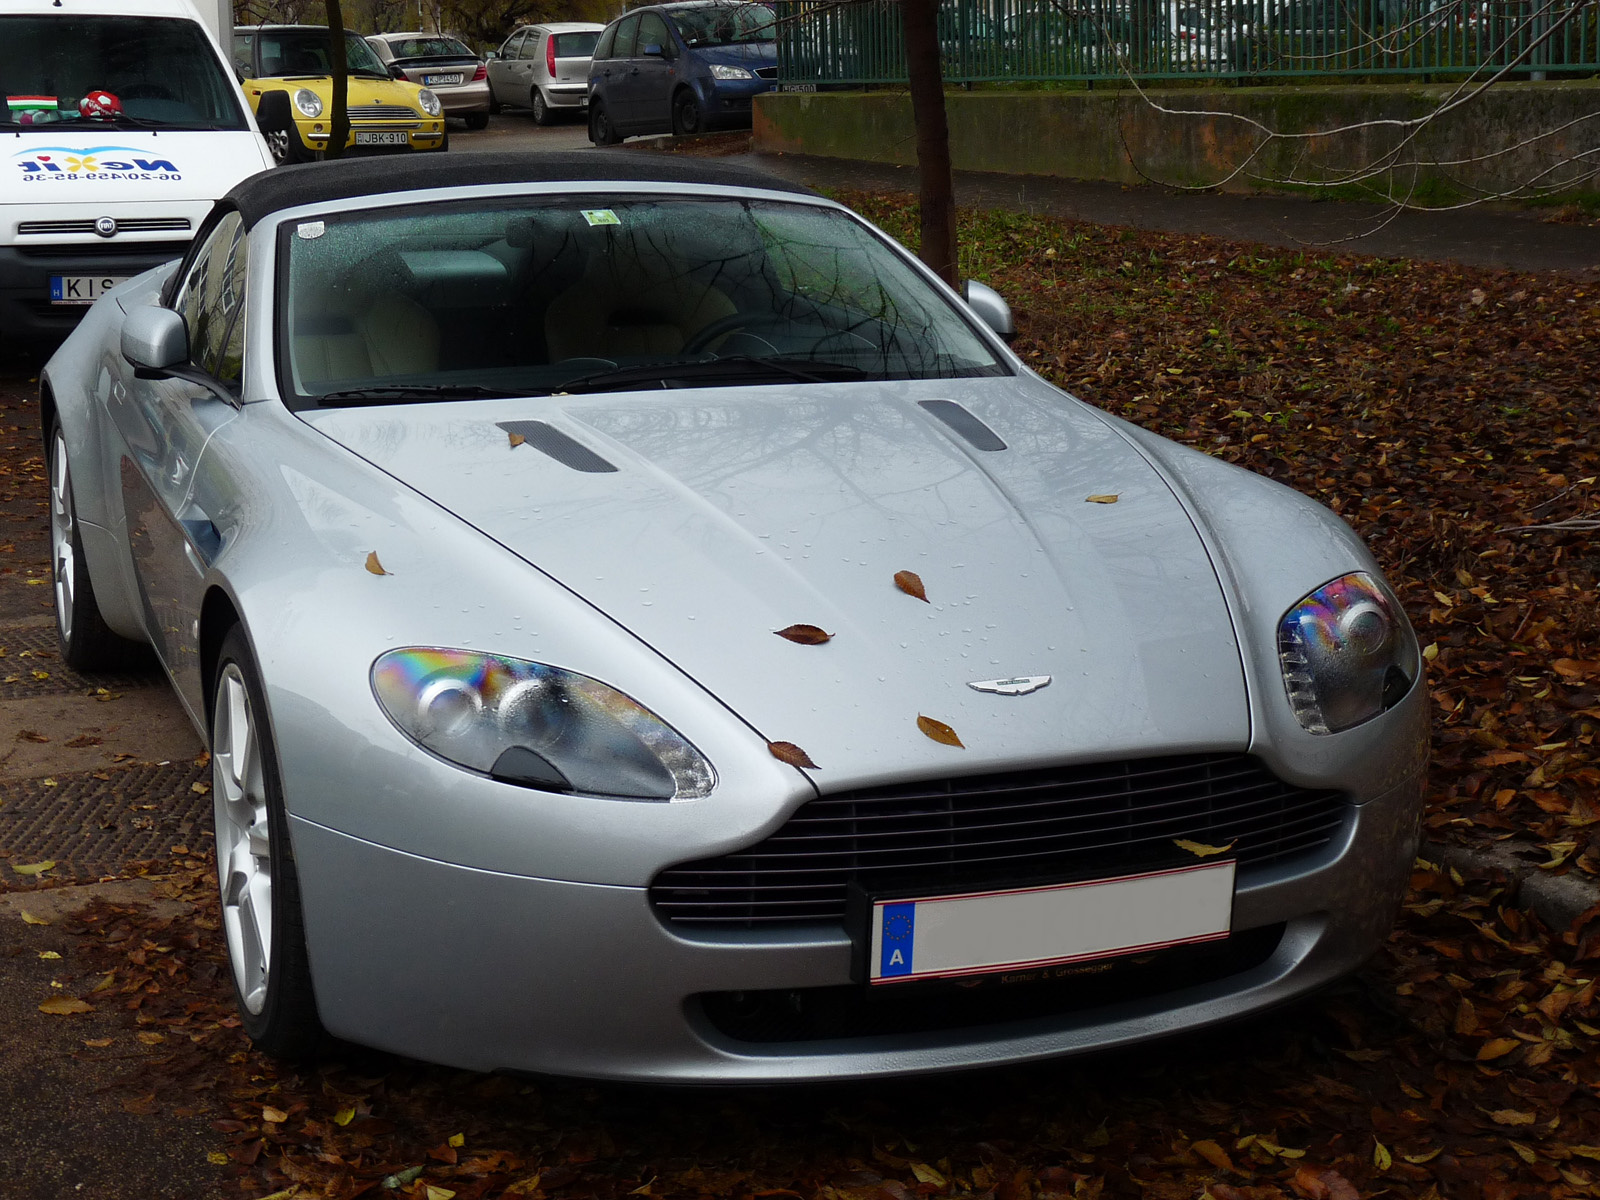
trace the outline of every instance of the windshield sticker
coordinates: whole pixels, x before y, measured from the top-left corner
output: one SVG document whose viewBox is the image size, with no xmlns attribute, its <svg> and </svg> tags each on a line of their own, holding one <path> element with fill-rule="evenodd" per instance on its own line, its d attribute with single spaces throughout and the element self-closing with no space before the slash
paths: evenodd
<svg viewBox="0 0 1600 1200">
<path fill-rule="evenodd" d="M 107 145 L 83 148 L 52 146 L 31 148 L 14 154 L 11 160 L 18 165 L 24 182 L 46 181 L 143 180 L 177 181 L 183 179 L 179 167 L 170 159 L 149 157 L 150 151 L 132 147 Z"/>
<path fill-rule="evenodd" d="M 296 229 L 297 236 L 303 240 L 314 240 L 323 236 L 325 229 L 325 223 L 320 220 L 317 221 L 303 222 L 298 225 Z"/>
<path fill-rule="evenodd" d="M 582 210 L 582 215 L 590 226 L 620 226 L 621 222 L 613 210 L 607 209 Z"/>
</svg>

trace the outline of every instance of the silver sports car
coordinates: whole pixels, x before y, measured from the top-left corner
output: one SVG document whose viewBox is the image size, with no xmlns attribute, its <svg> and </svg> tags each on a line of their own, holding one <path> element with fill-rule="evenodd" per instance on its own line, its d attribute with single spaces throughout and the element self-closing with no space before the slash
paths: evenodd
<svg viewBox="0 0 1600 1200">
<path fill-rule="evenodd" d="M 1292 491 L 1126 424 L 1048 385 L 1009 352 L 1005 302 L 977 284 L 959 296 L 851 211 L 805 190 L 729 165 L 593 150 L 561 157 L 312 164 L 253 177 L 218 204 L 184 259 L 129 281 L 97 304 L 41 376 L 60 637 L 67 662 L 88 669 L 149 642 L 213 753 L 216 844 L 227 943 L 244 1027 L 265 1051 L 303 1054 L 323 1033 L 461 1067 L 676 1081 L 775 1081 L 926 1072 L 1071 1054 L 1218 1022 L 1286 1001 L 1356 968 L 1386 936 L 1412 864 L 1428 738 L 1418 643 L 1372 556 L 1336 516 Z"/>
</svg>

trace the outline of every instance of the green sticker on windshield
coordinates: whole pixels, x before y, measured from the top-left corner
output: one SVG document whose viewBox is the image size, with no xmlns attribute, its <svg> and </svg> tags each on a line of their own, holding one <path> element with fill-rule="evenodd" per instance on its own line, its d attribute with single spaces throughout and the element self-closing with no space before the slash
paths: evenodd
<svg viewBox="0 0 1600 1200">
<path fill-rule="evenodd" d="M 613 210 L 605 209 L 597 210 L 582 210 L 582 214 L 590 226 L 618 226 L 622 223 Z"/>
</svg>

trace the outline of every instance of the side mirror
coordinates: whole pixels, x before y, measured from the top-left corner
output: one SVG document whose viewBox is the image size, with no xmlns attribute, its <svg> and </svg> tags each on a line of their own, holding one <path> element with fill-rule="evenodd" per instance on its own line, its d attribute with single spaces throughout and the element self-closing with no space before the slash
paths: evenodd
<svg viewBox="0 0 1600 1200">
<path fill-rule="evenodd" d="M 123 357 L 138 370 L 161 374 L 187 363 L 189 351 L 186 323 L 182 315 L 168 308 L 154 305 L 135 309 L 127 315 L 122 326 L 120 346 Z"/>
<path fill-rule="evenodd" d="M 388 71 L 391 78 L 400 81 L 406 81 L 406 76 L 404 70 L 396 64 L 392 63 L 388 65 Z"/>
<path fill-rule="evenodd" d="M 500 56 L 497 50 L 490 50 L 485 52 L 482 56 L 485 62 L 498 60 Z"/>
<path fill-rule="evenodd" d="M 645 56 L 663 57 L 663 48 L 660 44 L 652 43 L 644 45 L 641 49 L 641 54 Z"/>
<path fill-rule="evenodd" d="M 1015 323 L 1009 305 L 995 290 L 975 280 L 968 280 L 963 284 L 962 294 L 969 307 L 988 327 L 1009 343 L 1015 336 Z"/>
</svg>

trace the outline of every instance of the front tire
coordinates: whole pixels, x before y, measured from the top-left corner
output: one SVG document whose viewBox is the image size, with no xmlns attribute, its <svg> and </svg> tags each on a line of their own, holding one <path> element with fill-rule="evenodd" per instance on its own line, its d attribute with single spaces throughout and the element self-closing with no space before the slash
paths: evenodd
<svg viewBox="0 0 1600 1200">
<path fill-rule="evenodd" d="M 530 105 L 534 122 L 538 126 L 549 126 L 553 121 L 554 115 L 541 90 L 536 85 L 532 90 L 530 96 Z"/>
<path fill-rule="evenodd" d="M 591 102 L 589 117 L 589 139 L 595 146 L 612 146 L 620 143 L 623 139 L 616 131 L 603 104 L 596 100 Z"/>
<path fill-rule="evenodd" d="M 59 422 L 53 422 L 50 434 L 48 468 L 53 591 L 59 647 L 63 663 L 77 671 L 109 670 L 124 665 L 135 651 L 135 646 L 112 631 L 101 617 L 80 540 L 66 442 Z"/>
<path fill-rule="evenodd" d="M 211 742 L 215 836 L 224 932 L 241 1024 L 259 1050 L 275 1057 L 293 1059 L 309 1056 L 323 1037 L 313 992 L 296 873 L 273 738 L 260 677 L 242 627 L 235 625 L 224 638 L 212 682 Z"/>
<path fill-rule="evenodd" d="M 282 165 L 312 161 L 317 155 L 302 142 L 289 107 L 289 95 L 285 92 L 272 92 L 262 97 L 257 113 L 258 125 L 276 163 Z"/>
<path fill-rule="evenodd" d="M 466 128 L 473 131 L 480 131 L 487 128 L 489 124 L 490 114 L 486 112 L 467 113 L 464 117 Z"/>
<path fill-rule="evenodd" d="M 692 91 L 687 88 L 679 91 L 674 97 L 672 104 L 672 118 L 673 134 L 680 136 L 693 136 L 704 132 L 704 119 L 697 99 Z"/>
</svg>

